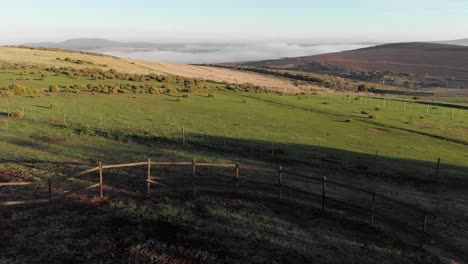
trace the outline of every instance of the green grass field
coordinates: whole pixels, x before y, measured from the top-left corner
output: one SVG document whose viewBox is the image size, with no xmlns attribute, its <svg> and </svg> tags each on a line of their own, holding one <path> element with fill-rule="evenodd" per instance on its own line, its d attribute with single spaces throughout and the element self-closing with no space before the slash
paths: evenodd
<svg viewBox="0 0 468 264">
<path fill-rule="evenodd" d="M 305 148 L 316 146 L 372 155 L 377 151 L 386 157 L 408 159 L 432 162 L 440 158 L 455 165 L 468 165 L 466 149 L 468 125 L 468 110 L 429 106 L 429 115 L 427 105 L 414 102 L 406 103 L 386 100 L 385 105 L 383 100 L 351 96 L 351 100 L 343 95 L 326 94 L 310 96 L 282 96 L 274 94 L 262 94 L 217 92 L 213 99 L 205 94 L 190 94 L 188 99 L 178 95 L 93 95 L 89 93 L 73 94 L 64 93 L 35 96 L 26 96 L 0 99 L 0 109 L 3 113 L 2 124 L 3 133 L 19 133 L 13 127 L 18 126 L 26 132 L 30 129 L 34 131 L 38 123 L 51 122 L 62 125 L 67 124 L 99 130 L 107 131 L 122 130 L 129 133 L 143 131 L 151 136 L 176 139 L 181 137 L 181 129 L 184 125 L 188 137 L 202 135 L 207 137 L 249 141 L 265 148 L 266 144 L 299 145 Z M 14 120 L 5 118 L 9 109 L 24 109 L 25 120 Z M 290 149 L 290 153 L 294 155 L 294 149 Z M 376 118 L 370 119 L 370 114 Z M 297 151 L 301 152 L 300 146 Z"/>
<path fill-rule="evenodd" d="M 275 167 L 279 164 L 289 169 L 317 177 L 326 176 L 330 179 L 378 191 L 391 197 L 447 215 L 449 219 L 463 225 L 467 210 L 465 189 L 468 164 L 468 111 L 463 103 L 453 104 L 427 98 L 420 100 L 403 97 L 374 98 L 364 94 L 319 93 L 310 95 L 283 95 L 276 93 L 235 92 L 224 89 L 225 84 L 204 81 L 199 85 L 205 87 L 194 93 L 179 93 L 174 90 L 183 87 L 183 82 L 165 84 L 174 92 L 157 94 L 123 93 L 108 94 L 83 91 L 43 93 L 0 98 L 0 174 L 2 181 L 8 181 L 7 175 L 14 175 L 13 180 L 38 180 L 53 179 L 55 183 L 68 178 L 75 172 L 95 166 L 100 161 L 105 164 L 144 161 L 149 157 L 155 160 L 186 160 L 252 163 Z M 76 259 L 86 248 L 91 258 L 116 257 L 140 263 L 150 261 L 152 256 L 187 259 L 204 262 L 219 262 L 224 256 L 227 263 L 239 260 L 261 263 L 283 257 L 285 262 L 312 262 L 339 263 L 344 260 L 332 253 L 338 250 L 345 256 L 358 262 L 371 263 L 382 256 L 388 262 L 438 263 L 435 259 L 421 257 L 426 254 L 398 241 L 396 235 L 346 218 L 343 210 L 337 215 L 323 214 L 312 208 L 303 212 L 294 196 L 290 196 L 294 205 L 276 202 L 276 197 L 266 195 L 256 186 L 249 186 L 252 196 L 231 196 L 232 184 L 229 172 L 213 169 L 200 170 L 200 175 L 214 177 L 208 187 L 200 183 L 199 188 L 209 192 L 192 201 L 179 194 L 167 193 L 152 200 L 136 200 L 123 196 L 109 194 L 110 199 L 90 199 L 72 208 L 58 204 L 49 215 L 44 208 L 23 208 L 1 211 L 0 218 L 14 227 L 13 231 L 3 230 L 1 234 L 14 242 L 0 242 L 10 253 L 4 261 L 12 261 L 14 255 L 22 250 L 36 249 L 33 253 L 22 253 L 26 262 L 33 260 L 35 252 L 43 260 L 50 258 L 56 249 L 67 259 Z M 37 71 L 3 69 L 0 73 L 0 88 L 15 84 L 45 90 L 51 85 L 125 84 L 137 86 L 147 84 L 159 88 L 163 83 L 155 81 L 140 82 L 117 79 L 98 80 Z M 144 192 L 146 186 L 140 182 L 145 168 L 114 170 L 106 173 L 106 184 L 117 190 Z M 180 191 L 187 187 L 183 180 L 188 173 L 186 169 L 156 168 L 157 172 Z M 45 194 L 11 189 L 0 193 L 1 200 L 26 199 Z M 242 171 L 242 179 L 270 181 L 275 175 Z M 102 226 L 119 226 L 116 234 L 108 228 L 98 231 L 99 236 L 81 237 L 78 233 L 91 234 Z M 68 187 L 97 181 L 93 174 L 79 181 L 72 181 Z M 63 226 L 62 230 L 45 228 L 41 218 L 44 214 L 53 225 Z M 437 158 L 442 160 L 440 180 L 433 182 Z M 87 228 L 82 225 L 86 220 L 80 212 L 91 213 L 92 224 Z M 356 197 L 339 194 L 349 202 L 360 200 Z M 46 242 L 57 237 L 65 240 L 65 247 L 58 242 Z M 259 246 L 260 252 L 248 251 L 249 244 Z M 319 191 L 318 187 L 303 184 L 299 187 Z M 24 113 L 22 118 L 9 117 L 14 112 Z M 30 240 L 48 249 L 41 252 Z M 182 146 L 182 128 L 184 128 L 186 144 Z M 40 231 L 30 234 L 26 225 Z M 238 239 L 247 240 L 248 244 L 235 244 Z M 157 226 L 148 232 L 147 224 Z M 17 220 L 25 225 L 12 224 Z M 216 190 L 223 194 L 209 194 Z M 259 223 L 258 212 L 263 212 Z M 191 241 L 190 246 L 181 241 Z M 159 259 L 154 263 L 165 263 Z"/>
</svg>

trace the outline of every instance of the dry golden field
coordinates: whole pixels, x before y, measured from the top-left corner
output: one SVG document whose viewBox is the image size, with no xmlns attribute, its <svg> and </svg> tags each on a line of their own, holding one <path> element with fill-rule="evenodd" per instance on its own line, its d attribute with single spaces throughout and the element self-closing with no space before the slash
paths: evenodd
<svg viewBox="0 0 468 264">
<path fill-rule="evenodd" d="M 31 65 L 47 65 L 61 67 L 67 67 L 87 68 L 92 67 L 104 69 L 114 69 L 120 72 L 144 74 L 153 73 L 163 73 L 172 74 L 185 77 L 207 79 L 222 82 L 243 84 L 250 83 L 275 90 L 295 91 L 299 89 L 319 89 L 318 87 L 312 86 L 305 86 L 297 87 L 290 80 L 259 74 L 219 68 L 171 63 L 119 58 L 108 56 L 103 56 L 73 52 L 21 48 L 17 47 L 0 47 L 0 61 L 15 63 L 25 63 Z M 86 63 L 80 64 L 64 61 L 65 57 L 74 60 L 81 60 Z"/>
</svg>

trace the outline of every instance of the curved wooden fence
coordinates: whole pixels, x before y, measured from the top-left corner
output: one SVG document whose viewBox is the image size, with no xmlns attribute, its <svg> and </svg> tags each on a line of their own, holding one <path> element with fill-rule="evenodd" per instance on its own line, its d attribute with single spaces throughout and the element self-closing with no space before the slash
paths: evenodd
<svg viewBox="0 0 468 264">
<path fill-rule="evenodd" d="M 104 169 L 124 168 L 142 166 L 147 166 L 147 177 L 146 181 L 148 186 L 147 191 L 149 196 L 151 193 L 151 185 L 165 185 L 160 182 L 158 182 L 159 178 L 151 175 L 151 165 L 182 166 L 192 166 L 192 192 L 194 189 L 194 179 L 196 175 L 196 167 L 203 167 L 236 168 L 234 176 L 236 187 L 236 192 L 238 191 L 239 173 L 240 169 L 244 169 L 262 171 L 275 172 L 275 169 L 256 166 L 254 165 L 241 165 L 239 162 L 230 164 L 231 163 L 198 163 L 194 160 L 190 161 L 151 161 L 149 158 L 148 161 L 131 163 L 103 165 L 100 161 L 98 166 L 77 173 L 67 179 L 75 178 L 95 172 L 99 172 L 99 183 L 80 189 L 71 191 L 65 191 L 58 195 L 53 195 L 52 191 L 53 187 L 51 179 L 46 182 L 39 181 L 35 182 L 12 182 L 0 183 L 0 187 L 31 186 L 46 185 L 48 190 L 48 198 L 27 200 L 9 201 L 0 202 L 0 206 L 7 206 L 33 204 L 46 203 L 50 203 L 54 200 L 64 197 L 71 194 L 91 189 L 98 188 L 100 189 L 100 196 L 104 197 Z"/>
</svg>

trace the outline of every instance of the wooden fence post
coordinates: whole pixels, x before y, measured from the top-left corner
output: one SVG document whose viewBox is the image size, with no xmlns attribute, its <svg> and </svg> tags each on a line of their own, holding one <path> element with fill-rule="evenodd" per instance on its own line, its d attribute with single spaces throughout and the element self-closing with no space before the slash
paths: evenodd
<svg viewBox="0 0 468 264">
<path fill-rule="evenodd" d="M 53 203 L 52 202 L 52 182 L 49 178 L 47 182 L 48 184 L 48 194 L 49 204 Z"/>
<path fill-rule="evenodd" d="M 194 194 L 195 190 L 195 185 L 194 180 L 196 176 L 196 161 L 194 158 L 192 161 L 192 177 L 191 181 L 192 187 L 192 194 Z"/>
<path fill-rule="evenodd" d="M 377 165 L 378 157 L 378 151 L 375 152 L 374 161 L 374 169 L 376 174 L 378 174 L 378 169 Z"/>
<path fill-rule="evenodd" d="M 279 198 L 281 201 L 282 197 L 282 169 L 283 171 L 282 166 L 278 166 L 278 169 L 277 174 L 278 178 L 279 194 Z"/>
<path fill-rule="evenodd" d="M 64 126 L 67 127 L 67 124 L 65 111 L 63 108 L 63 118 Z"/>
<path fill-rule="evenodd" d="M 11 115 L 10 109 L 9 100 L 6 101 L 7 107 L 7 117 L 10 117 Z M 452 113 L 452 120 L 453 118 L 453 111 Z"/>
<path fill-rule="evenodd" d="M 150 158 L 148 158 L 147 167 L 147 193 L 148 197 L 151 197 L 151 183 L 149 182 L 151 179 L 151 162 Z"/>
<path fill-rule="evenodd" d="M 100 131 L 103 132 L 103 126 L 102 117 L 102 113 L 100 113 Z"/>
<path fill-rule="evenodd" d="M 100 197 L 103 198 L 103 171 L 102 164 L 103 163 L 99 162 L 99 170 L 100 186 Z"/>
<path fill-rule="evenodd" d="M 375 208 L 376 206 L 376 193 L 375 190 L 372 194 L 372 198 L 371 215 L 371 225 L 374 225 Z"/>
<path fill-rule="evenodd" d="M 182 144 L 185 145 L 185 127 L 183 124 L 182 129 Z"/>
<path fill-rule="evenodd" d="M 437 182 L 439 177 L 439 172 L 441 159 L 439 157 L 438 160 L 436 170 L 435 178 L 435 182 Z"/>
<path fill-rule="evenodd" d="M 424 237 L 426 231 L 427 219 L 427 207 L 424 212 L 424 218 L 421 230 L 420 244 L 420 248 L 422 248 L 423 247 Z"/>
<path fill-rule="evenodd" d="M 326 190 L 326 185 L 327 177 L 325 176 L 323 176 L 322 185 L 322 210 L 325 210 L 325 206 Z"/>
<path fill-rule="evenodd" d="M 236 165 L 235 169 L 236 168 L 235 173 L 235 177 L 236 177 L 235 181 L 236 187 L 235 185 L 236 191 L 236 193 L 238 193 L 239 177 L 240 167 L 240 163 L 238 162 L 236 162 L 235 167 Z"/>
</svg>

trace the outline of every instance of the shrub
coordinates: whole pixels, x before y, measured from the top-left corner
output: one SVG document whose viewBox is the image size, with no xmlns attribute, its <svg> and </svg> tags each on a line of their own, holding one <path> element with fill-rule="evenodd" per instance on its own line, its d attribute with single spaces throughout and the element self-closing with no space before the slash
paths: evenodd
<svg viewBox="0 0 468 264">
<path fill-rule="evenodd" d="M 209 93 L 207 96 L 208 97 L 213 98 L 216 96 L 213 94 Z"/>
<path fill-rule="evenodd" d="M 369 113 L 365 111 L 361 111 L 361 114 L 368 115 Z"/>
<path fill-rule="evenodd" d="M 364 92 L 368 90 L 368 87 L 366 85 L 362 84 L 363 85 L 359 85 L 357 88 L 357 91 L 360 92 Z"/>
<path fill-rule="evenodd" d="M 28 92 L 27 88 L 21 85 L 17 84 L 13 84 L 8 87 L 11 92 L 15 95 L 23 95 L 27 93 Z"/>
<path fill-rule="evenodd" d="M 242 103 L 246 103 L 246 102 L 245 98 L 242 102 Z"/>
<path fill-rule="evenodd" d="M 183 98 L 189 98 L 189 95 L 187 94 L 182 95 Z"/>
<path fill-rule="evenodd" d="M 377 118 L 373 115 L 369 115 L 369 119 L 374 119 Z"/>
<path fill-rule="evenodd" d="M 50 87 L 49 85 L 48 91 L 51 92 L 59 92 L 60 90 L 60 88 L 56 85 L 51 85 Z"/>
<path fill-rule="evenodd" d="M 3 96 L 1 97 L 10 97 L 14 96 L 14 93 L 10 91 L 6 90 L 8 91 L 3 91 L 1 95 Z"/>
<path fill-rule="evenodd" d="M 23 110 L 22 110 L 16 109 L 18 110 L 14 110 L 10 112 L 10 116 L 14 118 L 20 118 L 20 119 L 24 117 L 24 115 L 25 115 Z"/>
<path fill-rule="evenodd" d="M 344 121 L 347 123 L 349 123 L 353 121 L 349 119 L 348 119 Z"/>
<path fill-rule="evenodd" d="M 321 104 L 328 105 L 328 102 L 324 102 Z"/>
<path fill-rule="evenodd" d="M 378 111 L 381 109 L 379 108 L 378 107 L 373 110 Z"/>
</svg>

